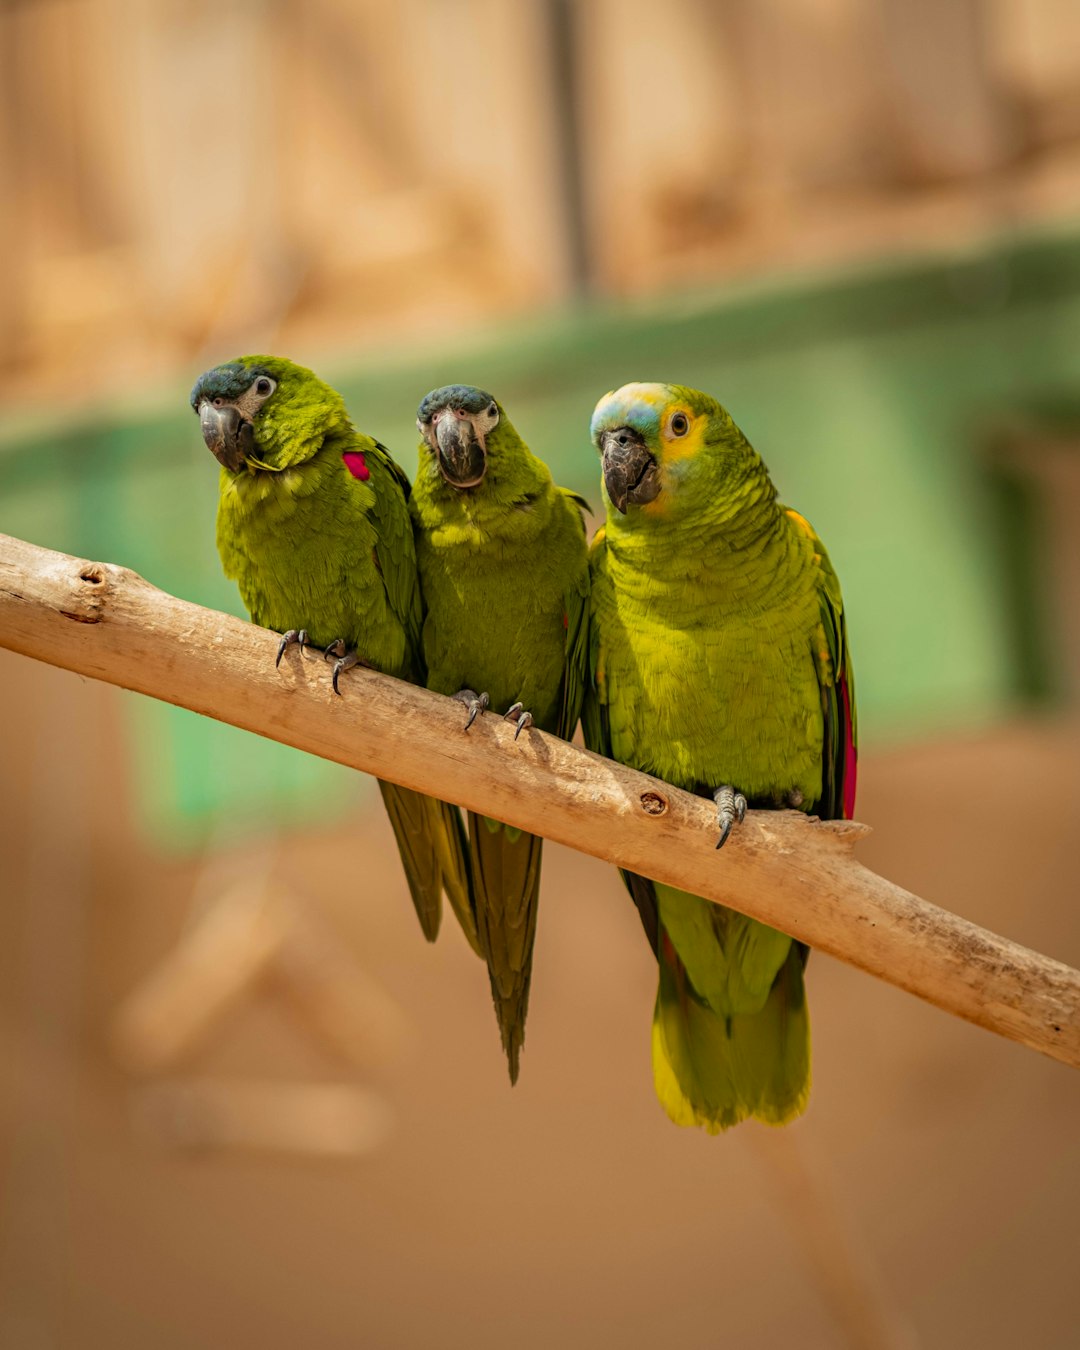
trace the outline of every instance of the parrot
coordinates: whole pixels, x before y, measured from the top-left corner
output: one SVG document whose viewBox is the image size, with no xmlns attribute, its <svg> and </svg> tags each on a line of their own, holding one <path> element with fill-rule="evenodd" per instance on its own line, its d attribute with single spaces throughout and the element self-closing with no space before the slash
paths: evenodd
<svg viewBox="0 0 1080 1350">
<path fill-rule="evenodd" d="M 586 677 L 589 574 L 583 498 L 555 484 L 547 466 L 531 452 L 493 396 L 469 385 L 450 385 L 428 393 L 418 407 L 419 463 L 410 504 L 416 531 L 418 569 L 426 604 L 422 643 L 429 688 L 461 700 L 467 707 L 466 731 L 492 703 L 515 723 L 515 740 L 532 725 L 570 739 L 577 725 Z M 489 973 L 491 990 L 511 1083 L 517 1082 L 529 995 L 541 869 L 542 839 L 472 812 L 467 821 L 475 925 Z"/>
<path fill-rule="evenodd" d="M 750 807 L 798 809 L 828 819 L 851 818 L 858 758 L 854 687 L 840 585 L 823 544 L 805 518 L 780 504 L 766 466 L 723 406 L 707 394 L 673 383 L 630 383 L 600 398 L 591 421 L 591 439 L 601 458 L 606 518 L 591 547 L 590 657 L 582 724 L 587 747 L 716 801 L 720 848 Z M 732 910 L 624 870 L 623 878 L 638 908 L 660 968 L 651 1039 L 654 1086 L 671 1120 L 716 1134 L 751 1116 L 779 1126 L 805 1111 L 810 1087 L 810 1037 L 804 978 L 808 950 L 802 943 Z"/>
<path fill-rule="evenodd" d="M 335 658 L 331 683 L 338 694 L 340 674 L 358 663 L 415 683 L 425 682 L 421 648 L 422 603 L 408 500 L 409 478 L 382 444 L 354 429 L 341 396 L 311 371 L 284 358 L 256 354 L 223 363 L 199 376 L 190 397 L 205 443 L 221 465 L 216 535 L 225 575 L 236 582 L 251 621 L 281 633 L 276 665 L 291 646 L 319 646 Z M 459 809 L 380 779 L 379 786 L 393 829 L 423 935 L 434 942 L 441 921 L 441 897 L 444 890 L 473 948 L 478 948 L 469 897 L 467 841 Z"/>
</svg>

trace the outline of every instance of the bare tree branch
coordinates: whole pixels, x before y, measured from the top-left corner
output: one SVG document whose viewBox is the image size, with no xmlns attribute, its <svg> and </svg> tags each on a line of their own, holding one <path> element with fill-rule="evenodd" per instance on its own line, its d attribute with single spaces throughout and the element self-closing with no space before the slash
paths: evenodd
<svg viewBox="0 0 1080 1350">
<path fill-rule="evenodd" d="M 278 635 L 165 594 L 125 568 L 75 559 L 0 535 L 0 644 L 28 656 L 173 703 L 412 788 L 422 790 L 742 911 L 954 1014 L 1080 1068 L 1080 973 L 933 906 L 861 866 L 851 851 L 867 828 L 855 823 L 819 823 L 797 812 L 752 812 L 721 853 L 715 851 L 715 809 L 706 801 L 534 730 L 515 744 L 511 724 L 485 716 L 465 735 L 459 703 L 363 669 L 347 678 L 344 698 L 332 695 L 327 666 L 293 649 L 275 670 Z"/>
</svg>

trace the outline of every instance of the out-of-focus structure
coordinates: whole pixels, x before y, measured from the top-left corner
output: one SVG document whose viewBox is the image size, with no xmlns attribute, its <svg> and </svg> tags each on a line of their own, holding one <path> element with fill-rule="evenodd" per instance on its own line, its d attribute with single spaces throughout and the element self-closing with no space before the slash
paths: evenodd
<svg viewBox="0 0 1080 1350">
<path fill-rule="evenodd" d="M 358 421 L 412 470 L 415 404 L 430 387 L 460 378 L 494 390 L 560 479 L 600 502 L 587 418 L 598 395 L 629 378 L 677 379 L 718 393 L 829 544 L 850 612 L 864 745 L 860 815 L 875 826 L 866 860 L 916 891 L 1073 964 L 1080 962 L 1074 874 L 1080 624 L 1080 9 L 1066 0 L 597 0 L 25 0 L 0 7 L 0 531 L 131 566 L 171 592 L 237 611 L 212 542 L 217 473 L 185 401 L 199 371 L 242 350 L 282 351 L 341 386 Z M 522 1346 L 683 1343 L 991 1347 L 1073 1343 L 1069 1227 L 1079 1196 L 1076 1077 L 816 956 L 811 967 L 817 1085 L 807 1121 L 756 1146 L 752 1126 L 712 1141 L 670 1128 L 652 1099 L 647 1042 L 655 970 L 616 879 L 591 861 L 551 850 L 522 1083 L 505 1087 L 483 973 L 452 931 L 431 951 L 417 937 L 388 831 L 368 782 L 269 742 L 5 656 L 0 685 L 0 1348 L 127 1345 Z"/>
<path fill-rule="evenodd" d="M 350 0 L 124 4 L 123 0 L 42 0 L 6 6 L 0 18 L 5 136 L 0 166 L 7 276 L 0 300 L 0 388 L 67 399 L 116 392 L 258 338 L 292 349 L 384 348 L 387 342 L 552 306 L 574 294 L 646 295 L 670 286 L 970 241 L 973 233 L 1074 216 L 1080 208 L 1080 19 L 1070 0 L 723 0 L 669 0 L 661 22 L 648 0 Z"/>
</svg>

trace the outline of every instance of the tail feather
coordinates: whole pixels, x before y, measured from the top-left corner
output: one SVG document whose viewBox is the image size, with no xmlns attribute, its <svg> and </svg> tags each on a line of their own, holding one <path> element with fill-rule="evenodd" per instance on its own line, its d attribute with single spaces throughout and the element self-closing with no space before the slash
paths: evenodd
<svg viewBox="0 0 1080 1350">
<path fill-rule="evenodd" d="M 692 986 L 706 1003 L 722 1013 L 759 1013 L 769 997 L 776 976 L 785 961 L 791 941 L 787 935 L 729 909 L 671 887 L 656 886 L 660 920 L 685 967 Z"/>
<path fill-rule="evenodd" d="M 470 860 L 479 948 L 487 963 L 494 1005 L 512 1084 L 517 1081 L 528 1004 L 536 930 L 542 855 L 542 839 L 470 812 L 469 819 Z"/>
<path fill-rule="evenodd" d="M 460 810 L 457 806 L 429 797 L 427 801 L 434 817 L 433 832 L 442 872 L 443 888 L 469 944 L 479 957 L 483 955 L 476 926 L 471 889 L 468 837 Z"/>
<path fill-rule="evenodd" d="M 724 1015 L 713 1010 L 696 991 L 665 930 L 660 932 L 660 978 L 652 1035 L 654 1080 L 657 1094 L 669 1117 L 677 1124 L 702 1127 L 715 1134 L 752 1115 L 772 1124 L 784 1124 L 804 1111 L 810 1090 L 810 1045 L 808 1012 L 803 985 L 804 952 L 793 941 L 761 1008 L 758 1012 Z"/>
<path fill-rule="evenodd" d="M 397 843 L 413 903 L 424 935 L 430 941 L 436 940 L 441 920 L 441 894 L 444 889 L 471 945 L 480 952 L 469 896 L 467 841 L 458 809 L 448 804 L 400 786 L 379 780 L 379 786 Z"/>
</svg>

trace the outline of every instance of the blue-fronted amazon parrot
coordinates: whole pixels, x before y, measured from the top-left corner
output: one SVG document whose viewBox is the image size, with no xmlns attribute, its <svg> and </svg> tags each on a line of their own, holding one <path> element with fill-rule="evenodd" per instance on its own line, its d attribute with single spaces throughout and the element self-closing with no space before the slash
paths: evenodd
<svg viewBox="0 0 1080 1350">
<path fill-rule="evenodd" d="M 592 420 L 593 441 L 602 458 L 607 523 L 592 546 L 591 679 L 582 720 L 588 746 L 685 789 L 716 798 L 721 844 L 748 807 L 792 807 L 832 819 L 851 815 L 856 765 L 855 705 L 840 586 L 823 545 L 805 519 L 780 505 L 765 465 L 722 406 L 708 395 L 677 385 L 636 382 L 601 398 Z M 803 977 L 808 950 L 796 941 L 739 913 L 637 875 L 623 873 L 659 960 L 659 985 L 652 1035 L 654 1081 L 661 1103 L 673 1121 L 717 1132 L 751 1116 L 782 1124 L 805 1109 L 810 1085 L 810 1037 Z"/>
<path fill-rule="evenodd" d="M 582 498 L 555 485 L 548 467 L 531 453 L 496 400 L 478 388 L 456 385 L 434 390 L 420 404 L 417 421 L 421 436 L 418 472 L 410 504 L 416 526 L 418 564 L 426 607 L 422 641 L 429 687 L 467 703 L 467 727 L 490 704 L 516 721 L 516 736 L 531 725 L 569 738 L 578 720 L 586 672 L 588 567 Z M 542 839 L 478 815 L 469 814 L 469 840 L 473 904 L 480 949 L 487 962 L 498 1023 L 512 1081 L 517 1081 L 529 992 L 541 867 Z"/>
<path fill-rule="evenodd" d="M 206 443 L 221 465 L 216 540 L 226 575 L 236 581 L 252 621 L 283 634 L 276 660 L 292 645 L 321 647 L 336 657 L 332 679 L 336 692 L 340 674 L 357 663 L 422 685 L 425 675 L 421 651 L 422 606 L 408 501 L 410 482 L 383 445 L 354 429 L 340 395 L 308 370 L 280 357 L 250 355 L 215 367 L 200 376 L 190 396 Z M 396 838 L 412 897 L 424 934 L 434 941 L 441 919 L 441 891 L 445 890 L 473 946 L 477 945 L 468 892 L 466 838 L 458 809 L 393 784 L 379 785 Z"/>
</svg>

